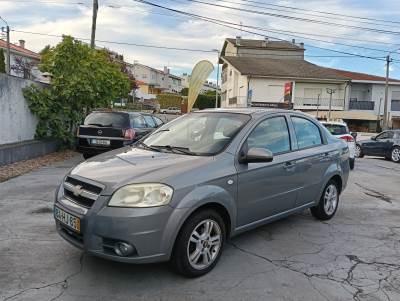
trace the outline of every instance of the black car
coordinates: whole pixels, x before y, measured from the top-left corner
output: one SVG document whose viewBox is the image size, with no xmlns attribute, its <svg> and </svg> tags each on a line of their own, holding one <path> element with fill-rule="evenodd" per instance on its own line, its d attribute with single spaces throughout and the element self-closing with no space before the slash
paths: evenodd
<svg viewBox="0 0 400 301">
<path fill-rule="evenodd" d="M 85 159 L 95 155 L 125 146 L 133 143 L 163 124 L 163 121 L 159 118 L 150 114 L 134 112 L 110 111 L 94 111 L 85 118 L 84 124 L 79 127 L 77 135 L 77 148 L 78 152 L 82 153 Z"/>
<path fill-rule="evenodd" d="M 356 156 L 361 158 L 365 155 L 376 156 L 381 156 L 385 158 L 394 162 L 400 162 L 400 130 L 389 130 L 381 133 L 376 136 L 372 137 L 371 136 L 371 140 L 361 141 L 357 142 L 356 147 Z"/>
</svg>

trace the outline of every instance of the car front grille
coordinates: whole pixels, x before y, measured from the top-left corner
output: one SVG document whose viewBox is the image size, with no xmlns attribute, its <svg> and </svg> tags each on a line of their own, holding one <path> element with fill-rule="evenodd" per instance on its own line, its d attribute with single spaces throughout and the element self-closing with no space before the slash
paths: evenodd
<svg viewBox="0 0 400 301">
<path fill-rule="evenodd" d="M 94 203 L 97 199 L 103 188 L 71 177 L 67 177 L 63 185 L 64 187 L 64 196 L 68 199 L 75 203 L 86 208 L 91 208 Z"/>
</svg>

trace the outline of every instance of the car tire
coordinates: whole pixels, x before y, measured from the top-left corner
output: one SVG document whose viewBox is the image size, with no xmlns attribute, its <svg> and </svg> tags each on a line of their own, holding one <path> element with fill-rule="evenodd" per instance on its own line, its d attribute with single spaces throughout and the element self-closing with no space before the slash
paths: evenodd
<svg viewBox="0 0 400 301">
<path fill-rule="evenodd" d="M 188 219 L 182 227 L 175 242 L 172 259 L 172 263 L 177 272 L 189 278 L 199 277 L 207 273 L 213 269 L 220 258 L 225 241 L 226 235 L 226 228 L 223 220 L 219 214 L 213 210 L 208 209 L 197 212 Z"/>
<path fill-rule="evenodd" d="M 399 163 L 400 161 L 400 147 L 396 146 L 392 148 L 391 153 L 391 160 L 396 163 Z"/>
<path fill-rule="evenodd" d="M 364 156 L 364 154 L 363 154 L 361 146 L 358 144 L 356 144 L 355 155 L 355 157 L 359 158 L 363 158 Z"/>
<path fill-rule="evenodd" d="M 83 157 L 85 160 L 90 158 L 94 156 L 93 155 L 86 153 L 81 154 L 83 155 Z"/>
<path fill-rule="evenodd" d="M 327 184 L 324 189 L 318 205 L 310 208 L 311 214 L 316 218 L 320 220 L 328 220 L 332 218 L 335 214 L 337 210 L 339 202 L 339 197 L 340 191 L 339 186 L 335 180 L 331 179 Z"/>
<path fill-rule="evenodd" d="M 349 163 L 351 171 L 352 170 L 355 168 L 355 158 L 350 158 Z"/>
</svg>

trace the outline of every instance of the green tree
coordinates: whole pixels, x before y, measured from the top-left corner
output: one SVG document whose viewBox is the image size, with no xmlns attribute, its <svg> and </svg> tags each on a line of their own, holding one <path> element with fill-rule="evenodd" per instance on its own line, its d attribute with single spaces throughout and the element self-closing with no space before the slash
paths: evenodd
<svg viewBox="0 0 400 301">
<path fill-rule="evenodd" d="M 56 138 L 69 146 L 73 143 L 77 125 L 82 122 L 85 116 L 91 109 L 104 107 L 108 107 L 116 98 L 126 98 L 130 90 L 131 84 L 130 80 L 121 70 L 120 66 L 111 61 L 106 51 L 92 49 L 87 45 L 69 36 L 64 36 L 61 43 L 44 51 L 39 69 L 43 72 L 51 73 L 52 81 L 50 86 L 43 88 L 36 85 L 32 85 L 22 90 L 31 110 L 39 119 L 35 135 L 39 138 L 51 137 Z"/>
<path fill-rule="evenodd" d="M 5 58 L 3 49 L 0 49 L 0 73 L 6 73 Z"/>
</svg>

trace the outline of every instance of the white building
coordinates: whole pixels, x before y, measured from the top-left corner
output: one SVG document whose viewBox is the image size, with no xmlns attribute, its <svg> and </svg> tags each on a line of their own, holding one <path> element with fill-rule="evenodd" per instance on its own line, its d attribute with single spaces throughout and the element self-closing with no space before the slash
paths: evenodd
<svg viewBox="0 0 400 301">
<path fill-rule="evenodd" d="M 38 68 L 38 65 L 40 61 L 40 55 L 26 48 L 25 47 L 25 40 L 19 40 L 19 45 L 10 43 L 10 68 L 11 70 L 10 75 L 23 78 L 34 80 L 46 83 L 49 82 L 49 77 L 41 73 Z M 0 39 L 0 49 L 3 49 L 5 60 L 5 64 L 7 60 L 6 56 L 7 48 L 7 42 Z"/>
<path fill-rule="evenodd" d="M 210 81 L 206 81 L 203 85 L 200 91 L 201 94 L 206 92 L 209 91 L 216 91 L 217 87 L 217 85 L 214 83 Z M 191 75 L 186 73 L 183 73 L 181 77 L 182 79 L 182 86 L 185 88 L 189 88 L 189 84 Z M 220 91 L 220 88 L 218 87 L 218 91 Z"/>
<path fill-rule="evenodd" d="M 330 70 L 316 65 L 304 60 L 304 45 L 287 42 L 263 40 L 250 40 L 238 38 L 236 39 L 226 39 L 221 52 L 222 73 L 221 100 L 222 106 L 227 107 L 259 106 L 270 107 L 290 106 L 302 110 L 315 110 L 318 106 L 319 110 L 327 110 L 331 102 L 331 110 L 344 110 L 346 87 L 349 79 Z M 330 100 L 329 89 L 336 91 Z M 285 86 L 290 88 L 285 98 Z"/>
</svg>

